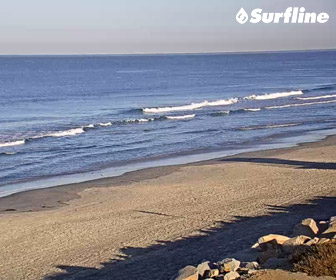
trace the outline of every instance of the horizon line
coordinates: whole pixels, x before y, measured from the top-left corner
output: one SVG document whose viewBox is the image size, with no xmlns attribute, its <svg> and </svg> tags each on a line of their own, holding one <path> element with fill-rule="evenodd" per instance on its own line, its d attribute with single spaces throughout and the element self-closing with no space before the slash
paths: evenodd
<svg viewBox="0 0 336 280">
<path fill-rule="evenodd" d="M 149 56 L 172 55 L 210 55 L 233 54 L 237 54 L 270 53 L 293 52 L 299 52 L 322 51 L 336 51 L 336 48 L 332 48 L 322 49 L 316 48 L 318 49 L 299 49 L 277 50 L 264 50 L 242 51 L 226 51 L 210 52 L 212 51 L 206 52 L 169 52 L 137 53 L 63 53 L 65 54 L 59 53 L 48 53 L 34 54 L 36 53 L 28 54 L 1 54 L 0 52 L 0 57 L 19 56 Z"/>
</svg>

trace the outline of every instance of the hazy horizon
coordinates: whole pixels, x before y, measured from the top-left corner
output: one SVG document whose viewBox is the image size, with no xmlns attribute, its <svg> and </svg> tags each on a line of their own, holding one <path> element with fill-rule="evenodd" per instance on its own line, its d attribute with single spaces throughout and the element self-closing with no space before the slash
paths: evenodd
<svg viewBox="0 0 336 280">
<path fill-rule="evenodd" d="M 31 54 L 0 54 L 1 57 L 20 56 L 78 56 L 144 56 L 177 55 L 210 55 L 233 54 L 242 54 L 265 53 L 284 53 L 289 52 L 287 53 L 296 52 L 321 52 L 336 51 L 336 48 L 332 48 L 328 49 L 299 49 L 277 50 L 271 50 L 239 51 L 232 51 L 210 52 L 168 52 L 146 53 L 67 53 L 61 54 L 55 53 L 43 54 L 45 53 Z"/>
<path fill-rule="evenodd" d="M 233 1 L 211 0 L 187 0 L 183 1 L 175 0 L 170 1 L 160 0 L 125 0 L 121 1 L 113 0 L 60 0 L 56 2 L 51 0 L 7 0 L 0 4 L 0 55 L 111 55 L 136 54 L 140 55 L 153 54 L 197 54 L 286 51 L 331 50 L 336 49 L 336 36 L 332 36 L 336 29 L 336 4 L 334 0 L 322 0 L 318 2 L 311 0 L 280 0 L 275 3 L 265 0 L 239 0 Z M 307 12 L 326 12 L 331 16 L 326 24 L 253 24 L 249 23 L 241 25 L 235 21 L 236 14 L 242 7 L 249 12 L 256 8 L 261 8 L 266 12 L 284 12 L 287 7 L 305 7 Z"/>
</svg>

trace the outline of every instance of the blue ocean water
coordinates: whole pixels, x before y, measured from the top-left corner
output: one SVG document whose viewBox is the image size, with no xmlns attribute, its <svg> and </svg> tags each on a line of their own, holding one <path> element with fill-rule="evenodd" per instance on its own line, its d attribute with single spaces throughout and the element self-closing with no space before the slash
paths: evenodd
<svg viewBox="0 0 336 280">
<path fill-rule="evenodd" d="M 62 176 L 73 174 L 80 180 L 80 175 L 105 169 L 116 170 L 121 173 L 130 169 L 131 164 L 150 166 L 149 162 L 159 160 L 164 165 L 166 160 L 173 164 L 175 159 L 185 155 L 197 160 L 197 155 L 237 150 L 273 142 L 288 136 L 299 136 L 310 131 L 319 131 L 336 128 L 336 51 L 316 51 L 308 52 L 253 53 L 243 54 L 124 56 L 0 56 L 0 192 L 22 185 L 43 187 L 43 181 L 53 177 L 55 185 Z"/>
</svg>

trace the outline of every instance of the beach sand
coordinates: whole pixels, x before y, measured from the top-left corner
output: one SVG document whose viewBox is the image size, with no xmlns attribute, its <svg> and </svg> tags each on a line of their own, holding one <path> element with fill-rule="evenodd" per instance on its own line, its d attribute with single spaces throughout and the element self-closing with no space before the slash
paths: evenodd
<svg viewBox="0 0 336 280">
<path fill-rule="evenodd" d="M 306 144 L 293 148 L 249 153 L 190 165 L 155 168 L 134 172 L 115 178 L 21 193 L 0 199 L 0 279 L 168 279 L 179 269 L 187 265 L 194 265 L 204 260 L 217 261 L 232 253 L 249 247 L 262 235 L 270 233 L 288 234 L 295 224 L 305 217 L 324 219 L 336 214 L 336 137 L 332 136 L 321 142 Z"/>
</svg>

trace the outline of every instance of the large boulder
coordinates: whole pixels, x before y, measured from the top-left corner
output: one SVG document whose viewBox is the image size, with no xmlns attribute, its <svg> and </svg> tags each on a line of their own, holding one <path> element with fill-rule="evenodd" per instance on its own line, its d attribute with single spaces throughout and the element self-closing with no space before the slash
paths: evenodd
<svg viewBox="0 0 336 280">
<path fill-rule="evenodd" d="M 211 269 L 209 263 L 211 262 L 207 261 L 205 262 L 204 262 L 198 265 L 197 268 L 198 274 L 202 276 L 203 277 L 204 277 L 204 273 L 207 271 L 210 271 Z"/>
<path fill-rule="evenodd" d="M 240 267 L 240 261 L 237 260 L 233 258 L 227 258 L 217 263 L 218 268 L 221 274 L 222 273 L 229 272 L 233 272 L 237 271 Z"/>
<path fill-rule="evenodd" d="M 313 245 L 318 244 L 319 240 L 320 239 L 316 237 L 313 239 L 308 240 L 310 241 L 305 242 L 305 245 L 309 246 Z"/>
<path fill-rule="evenodd" d="M 325 238 L 332 239 L 336 238 L 336 223 L 334 224 L 330 224 L 329 228 L 326 230 L 321 234 L 321 238 Z"/>
<path fill-rule="evenodd" d="M 281 251 L 281 247 L 282 245 L 278 243 L 278 241 L 274 239 L 273 240 L 259 244 L 258 250 L 262 252 L 273 250 Z"/>
<path fill-rule="evenodd" d="M 331 225 L 336 225 L 336 216 L 334 216 L 330 218 L 329 223 Z"/>
<path fill-rule="evenodd" d="M 319 235 L 323 232 L 328 229 L 329 226 L 329 222 L 325 221 L 319 221 L 317 224 L 319 231 L 318 230 Z"/>
<path fill-rule="evenodd" d="M 281 235 L 275 234 L 270 234 L 259 238 L 258 241 L 259 246 L 260 244 L 267 243 L 274 240 L 277 244 L 281 245 L 282 244 L 289 239 L 289 237 Z"/>
<path fill-rule="evenodd" d="M 235 280 L 240 278 L 240 274 L 234 271 L 232 271 L 230 272 L 226 274 L 225 273 L 224 280 Z"/>
<path fill-rule="evenodd" d="M 301 221 L 301 223 L 297 224 L 294 229 L 293 234 L 295 236 L 303 235 L 308 237 L 313 238 L 318 234 L 319 230 L 319 229 L 316 223 L 313 219 L 309 218 Z"/>
<path fill-rule="evenodd" d="M 197 268 L 196 268 L 193 266 L 187 266 L 179 271 L 176 275 L 171 278 L 171 280 L 198 280 L 199 275 L 198 272 Z"/>
<path fill-rule="evenodd" d="M 304 245 L 307 241 L 311 240 L 311 238 L 307 236 L 302 235 L 291 238 L 282 244 L 282 249 L 285 254 L 292 254 L 296 246 Z"/>
<path fill-rule="evenodd" d="M 219 269 L 213 269 L 209 270 L 206 270 L 203 275 L 203 278 L 212 278 L 219 275 L 220 274 Z"/>
<path fill-rule="evenodd" d="M 241 266 L 242 268 L 253 269 L 255 270 L 260 268 L 260 266 L 258 262 L 254 261 L 252 262 L 245 262 L 241 263 Z"/>
<path fill-rule="evenodd" d="M 323 238 L 319 239 L 319 240 L 317 244 L 322 244 L 332 241 L 330 239 L 326 238 Z"/>
</svg>

